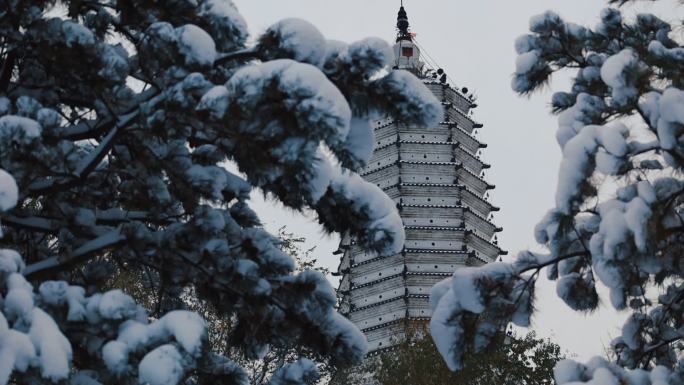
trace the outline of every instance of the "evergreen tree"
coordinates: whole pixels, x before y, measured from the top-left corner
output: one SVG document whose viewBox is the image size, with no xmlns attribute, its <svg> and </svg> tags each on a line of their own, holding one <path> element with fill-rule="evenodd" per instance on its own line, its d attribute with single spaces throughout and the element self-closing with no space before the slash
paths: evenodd
<svg viewBox="0 0 684 385">
<path fill-rule="evenodd" d="M 366 163 L 372 151 L 371 117 L 390 114 L 409 124 L 433 125 L 442 118 L 441 105 L 413 74 L 389 68 L 393 54 L 387 43 L 373 37 L 349 44 L 326 40 L 310 23 L 296 19 L 285 19 L 270 27 L 248 47 L 246 23 L 229 0 L 11 0 L 0 2 L 0 170 L 0 218 L 4 235 L 0 252 L 0 383 L 144 384 L 246 384 L 246 372 L 235 361 L 210 349 L 206 321 L 187 309 L 183 296 L 190 293 L 233 324 L 229 344 L 248 358 L 261 358 L 271 349 L 298 347 L 316 360 L 338 363 L 361 360 L 367 347 L 362 334 L 333 308 L 337 297 L 322 273 L 309 270 L 296 274 L 293 259 L 281 250 L 279 240 L 265 231 L 247 201 L 252 188 L 257 187 L 295 210 L 313 210 L 325 231 L 349 231 L 363 248 L 383 255 L 400 252 L 405 237 L 393 202 L 377 186 L 364 182 L 355 172 Z M 123 291 L 104 287 L 122 270 L 138 270 L 158 296 L 156 318 Z M 269 379 L 272 385 L 308 383 L 318 375 L 311 359 L 285 363 Z M 234 162 L 244 177 L 226 170 L 224 161 Z"/>
<path fill-rule="evenodd" d="M 540 385 L 553 383 L 553 369 L 555 364 L 563 358 L 560 347 L 551 341 L 537 338 L 533 331 L 520 338 L 511 333 L 507 334 L 502 333 L 496 339 L 498 343 L 492 350 L 465 357 L 463 371 L 451 372 L 441 359 L 433 341 L 429 338 L 424 338 L 428 333 L 427 328 L 418 328 L 413 330 L 409 340 L 401 343 L 396 348 L 380 355 L 376 377 L 381 385 L 435 385 L 456 384 L 479 385 Z"/>
<path fill-rule="evenodd" d="M 684 163 L 684 52 L 681 26 L 673 25 L 651 14 L 639 14 L 633 19 L 624 19 L 619 7 L 602 10 L 599 24 L 591 29 L 567 21 L 550 11 L 530 20 L 530 33 L 517 39 L 515 45 L 518 55 L 512 87 L 517 93 L 526 94 L 540 89 L 556 71 L 575 71 L 571 90 L 554 94 L 550 103 L 558 117 L 557 139 L 562 151 L 555 205 L 535 228 L 536 240 L 547 247 L 548 253 L 521 252 L 512 263 L 497 263 L 478 268 L 461 269 L 451 278 L 435 286 L 430 297 L 435 309 L 431 324 L 431 332 L 439 350 L 452 370 L 460 369 L 467 355 L 484 350 L 495 341 L 496 331 L 509 322 L 526 327 L 533 311 L 535 281 L 543 268 L 557 284 L 557 293 L 571 309 L 589 313 L 600 304 L 595 287 L 597 279 L 609 288 L 612 307 L 633 312 L 611 345 L 616 357 L 614 364 L 598 357 L 585 364 L 563 360 L 556 366 L 555 377 L 558 384 L 663 385 L 684 383 L 683 339 L 684 335 L 684 266 L 681 262 L 684 242 L 684 179 L 681 174 Z M 613 1 L 622 5 L 629 1 Z"/>
</svg>

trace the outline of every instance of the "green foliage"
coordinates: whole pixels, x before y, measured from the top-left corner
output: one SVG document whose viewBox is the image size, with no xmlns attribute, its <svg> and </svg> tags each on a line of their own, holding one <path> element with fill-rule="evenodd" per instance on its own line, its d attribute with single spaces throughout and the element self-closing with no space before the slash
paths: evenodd
<svg viewBox="0 0 684 385">
<path fill-rule="evenodd" d="M 433 385 L 452 384 L 485 385 L 530 385 L 553 384 L 553 366 L 564 357 L 560 346 L 547 339 L 539 339 L 533 331 L 520 338 L 512 333 L 498 335 L 500 342 L 490 350 L 468 356 L 464 361 L 464 369 L 458 372 L 451 372 L 442 359 L 431 338 L 427 337 L 426 327 L 418 325 L 410 338 L 395 349 L 382 354 L 378 358 L 377 378 L 382 385 Z"/>
</svg>

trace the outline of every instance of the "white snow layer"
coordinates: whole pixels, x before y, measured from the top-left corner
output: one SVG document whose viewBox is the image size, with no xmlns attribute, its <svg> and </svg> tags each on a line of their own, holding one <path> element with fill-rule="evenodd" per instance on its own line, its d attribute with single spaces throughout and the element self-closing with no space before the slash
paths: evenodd
<svg viewBox="0 0 684 385">
<path fill-rule="evenodd" d="M 658 366 L 648 371 L 640 369 L 636 369 L 632 370 L 623 368 L 600 357 L 594 357 L 585 364 L 578 363 L 573 360 L 567 359 L 559 361 L 554 368 L 554 375 L 557 385 L 665 385 L 670 384 L 670 378 L 672 374 L 668 369 L 662 366 Z"/>
<path fill-rule="evenodd" d="M 386 41 L 380 38 L 370 37 L 352 43 L 346 47 L 346 52 L 342 55 L 342 60 L 346 65 L 352 74 L 363 74 L 368 78 L 378 71 L 392 63 L 394 59 L 394 53 L 392 49 Z M 327 45 L 333 44 L 333 50 L 340 45 L 334 42 Z"/>
<path fill-rule="evenodd" d="M 465 311 L 478 314 L 485 310 L 484 296 L 479 287 L 479 280 L 485 277 L 498 281 L 513 276 L 514 271 L 512 265 L 501 262 L 494 262 L 478 268 L 464 267 L 455 271 L 453 276 L 435 285 L 430 294 L 430 303 L 434 310 L 430 324 L 430 332 L 439 352 L 451 370 L 458 370 L 461 366 L 461 351 L 459 347 L 462 342 L 464 331 L 460 323 L 454 320 L 459 318 L 459 314 Z M 516 317 L 521 321 L 525 317 Z"/>
<path fill-rule="evenodd" d="M 581 192 L 580 189 L 584 182 L 593 173 L 592 160 L 599 160 L 599 168 L 603 171 L 612 171 L 619 167 L 622 162 L 619 158 L 626 156 L 628 149 L 626 138 L 628 131 L 624 124 L 614 121 L 602 126 L 587 125 L 583 127 L 579 133 L 567 141 L 563 146 L 563 156 L 559 171 L 559 178 L 556 193 L 556 206 L 561 212 L 569 213 L 573 205 Z M 604 154 L 595 159 L 600 145 L 610 157 Z"/>
<path fill-rule="evenodd" d="M 184 55 L 186 64 L 191 65 L 197 65 L 207 67 L 212 66 L 216 58 L 217 53 L 215 43 L 211 36 L 207 32 L 194 24 L 189 24 L 176 28 L 175 32 L 177 36 L 180 52 Z"/>
<path fill-rule="evenodd" d="M 661 97 L 659 98 L 657 132 L 661 148 L 668 150 L 674 149 L 678 144 L 678 139 L 682 132 L 682 126 L 684 123 L 684 92 L 676 88 L 668 88 L 663 93 Z"/>
<path fill-rule="evenodd" d="M 558 129 L 556 133 L 556 139 L 562 149 L 567 142 L 580 132 L 583 127 L 591 122 L 592 117 L 599 116 L 605 107 L 604 103 L 602 99 L 585 93 L 580 93 L 577 97 L 575 104 L 571 107 L 559 114 L 558 119 Z"/>
<path fill-rule="evenodd" d="M 269 384 L 270 385 L 284 385 L 305 384 L 310 383 L 319 377 L 316 366 L 313 361 L 306 358 L 301 358 L 295 362 L 287 364 L 276 370 Z"/>
<path fill-rule="evenodd" d="M 90 29 L 78 23 L 71 21 L 66 20 L 62 24 L 62 31 L 65 37 L 65 42 L 68 47 L 71 47 L 76 45 L 85 46 L 91 46 L 95 44 L 95 37 Z"/>
<path fill-rule="evenodd" d="M 532 50 L 518 55 L 516 59 L 516 65 L 515 74 L 526 74 L 538 63 L 539 59 L 539 52 L 536 50 Z"/>
<path fill-rule="evenodd" d="M 372 155 L 374 148 L 374 132 L 372 127 L 368 118 L 352 117 L 350 125 L 350 129 L 343 147 L 349 153 L 362 165 L 366 165 Z"/>
<path fill-rule="evenodd" d="M 18 199 L 18 188 L 16 183 L 13 177 L 8 173 L 2 169 L 0 169 L 0 211 L 5 211 L 9 210 L 14 207 L 17 203 Z M 0 237 L 2 234 L 0 231 Z"/>
<path fill-rule="evenodd" d="M 228 104 L 228 89 L 224 86 L 214 86 L 203 95 L 197 107 L 197 110 L 204 111 L 208 111 L 214 119 L 220 119 L 224 117 Z"/>
<path fill-rule="evenodd" d="M 256 111 L 263 100 L 263 92 L 265 88 L 276 82 L 280 91 L 286 95 L 281 103 L 291 109 L 296 119 L 304 125 L 310 125 L 314 129 L 321 130 L 331 148 L 345 140 L 348 133 L 351 116 L 351 110 L 345 98 L 336 86 L 316 67 L 305 63 L 301 63 L 288 59 L 279 59 L 256 65 L 244 67 L 237 71 L 226 84 L 229 94 L 229 106 L 232 102 L 245 111 Z M 249 133 L 262 134 L 253 132 L 255 125 L 246 124 L 241 128 Z"/>
<path fill-rule="evenodd" d="M 279 37 L 279 48 L 291 54 L 294 60 L 315 65 L 319 65 L 323 58 L 326 47 L 326 40 L 317 28 L 312 24 L 305 20 L 296 18 L 286 18 L 269 27 L 266 34 L 271 33 Z"/>
<path fill-rule="evenodd" d="M 129 320 L 122 323 L 119 329 L 119 335 L 116 340 L 110 341 L 103 346 L 103 359 L 107 367 L 114 373 L 119 373 L 126 370 L 129 365 L 128 360 L 131 353 L 139 351 L 151 345 L 169 341 L 172 337 L 183 349 L 186 353 L 192 356 L 198 356 L 201 352 L 202 343 L 206 337 L 206 323 L 200 316 L 193 312 L 177 310 L 166 314 L 158 320 L 148 324 L 133 320 Z M 158 359 L 159 352 L 154 354 L 151 359 Z"/>
<path fill-rule="evenodd" d="M 184 374 L 181 355 L 173 345 L 167 344 L 158 347 L 144 356 L 139 365 L 139 383 L 147 385 L 175 385 L 183 378 Z"/>
<path fill-rule="evenodd" d="M 619 106 L 623 106 L 638 95 L 638 89 L 626 78 L 628 70 L 638 66 L 639 60 L 635 53 L 630 49 L 625 49 L 606 59 L 601 68 L 601 79 L 611 88 L 613 103 Z"/>
<path fill-rule="evenodd" d="M 409 103 L 399 103 L 395 107 L 403 111 L 399 114 L 404 117 L 411 117 L 420 118 L 420 123 L 428 127 L 433 127 L 437 126 L 444 116 L 443 108 L 440 102 L 432 92 L 416 77 L 408 71 L 400 70 L 394 70 L 383 79 L 383 81 L 392 85 L 393 91 L 402 97 L 405 101 L 412 101 Z"/>
<path fill-rule="evenodd" d="M 401 251 L 405 241 L 405 234 L 402 221 L 396 209 L 395 203 L 377 186 L 362 179 L 357 173 L 342 172 L 333 177 L 331 184 L 332 189 L 341 193 L 348 199 L 353 202 L 352 207 L 355 212 L 366 212 L 369 218 L 370 224 L 367 228 L 375 236 L 371 241 L 379 242 L 388 237 L 394 241 L 387 245 L 384 250 L 378 251 L 383 255 L 391 255 Z"/>
<path fill-rule="evenodd" d="M 10 141 L 15 141 L 19 143 L 28 143 L 35 138 L 40 136 L 42 129 L 38 122 L 32 119 L 21 116 L 11 115 L 6 115 L 1 117 L 0 118 L 0 140 L 9 142 Z M 1 147 L 4 143 L 0 143 Z"/>
</svg>

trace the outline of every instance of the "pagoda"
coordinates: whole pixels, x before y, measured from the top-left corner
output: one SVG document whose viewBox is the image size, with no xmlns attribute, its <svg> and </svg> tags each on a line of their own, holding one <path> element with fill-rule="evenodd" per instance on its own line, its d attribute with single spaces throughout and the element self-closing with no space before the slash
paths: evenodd
<svg viewBox="0 0 684 385">
<path fill-rule="evenodd" d="M 361 173 L 364 179 L 382 188 L 396 203 L 403 221 L 406 237 L 404 249 L 398 254 L 380 257 L 360 248 L 352 237 L 344 236 L 336 253 L 342 258 L 336 275 L 341 276 L 338 292 L 340 311 L 361 329 L 368 339 L 370 356 L 401 342 L 410 323 L 428 321 L 431 315 L 429 293 L 434 284 L 450 276 L 458 267 L 482 265 L 494 261 L 504 253 L 497 244 L 495 234 L 502 230 L 489 220 L 491 213 L 499 210 L 487 200 L 488 190 L 495 188 L 483 179 L 483 170 L 490 167 L 481 160 L 478 154 L 486 145 L 475 138 L 474 132 L 483 126 L 471 119 L 471 109 L 476 107 L 473 96 L 466 89 L 458 90 L 448 85 L 446 74 L 440 69 L 430 69 L 421 59 L 421 50 L 410 31 L 407 13 L 402 5 L 398 14 L 396 43 L 394 47 L 396 69 L 408 70 L 417 75 L 444 105 L 444 119 L 435 128 L 410 125 L 389 117 L 374 122 L 375 148 L 370 162 Z"/>
</svg>

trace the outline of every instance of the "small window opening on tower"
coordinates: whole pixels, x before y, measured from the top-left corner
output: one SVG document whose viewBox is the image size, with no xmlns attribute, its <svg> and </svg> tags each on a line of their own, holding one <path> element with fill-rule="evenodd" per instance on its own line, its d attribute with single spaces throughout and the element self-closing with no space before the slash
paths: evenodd
<svg viewBox="0 0 684 385">
<path fill-rule="evenodd" d="M 408 57 L 412 57 L 413 55 L 413 47 L 402 47 L 402 56 Z"/>
</svg>

